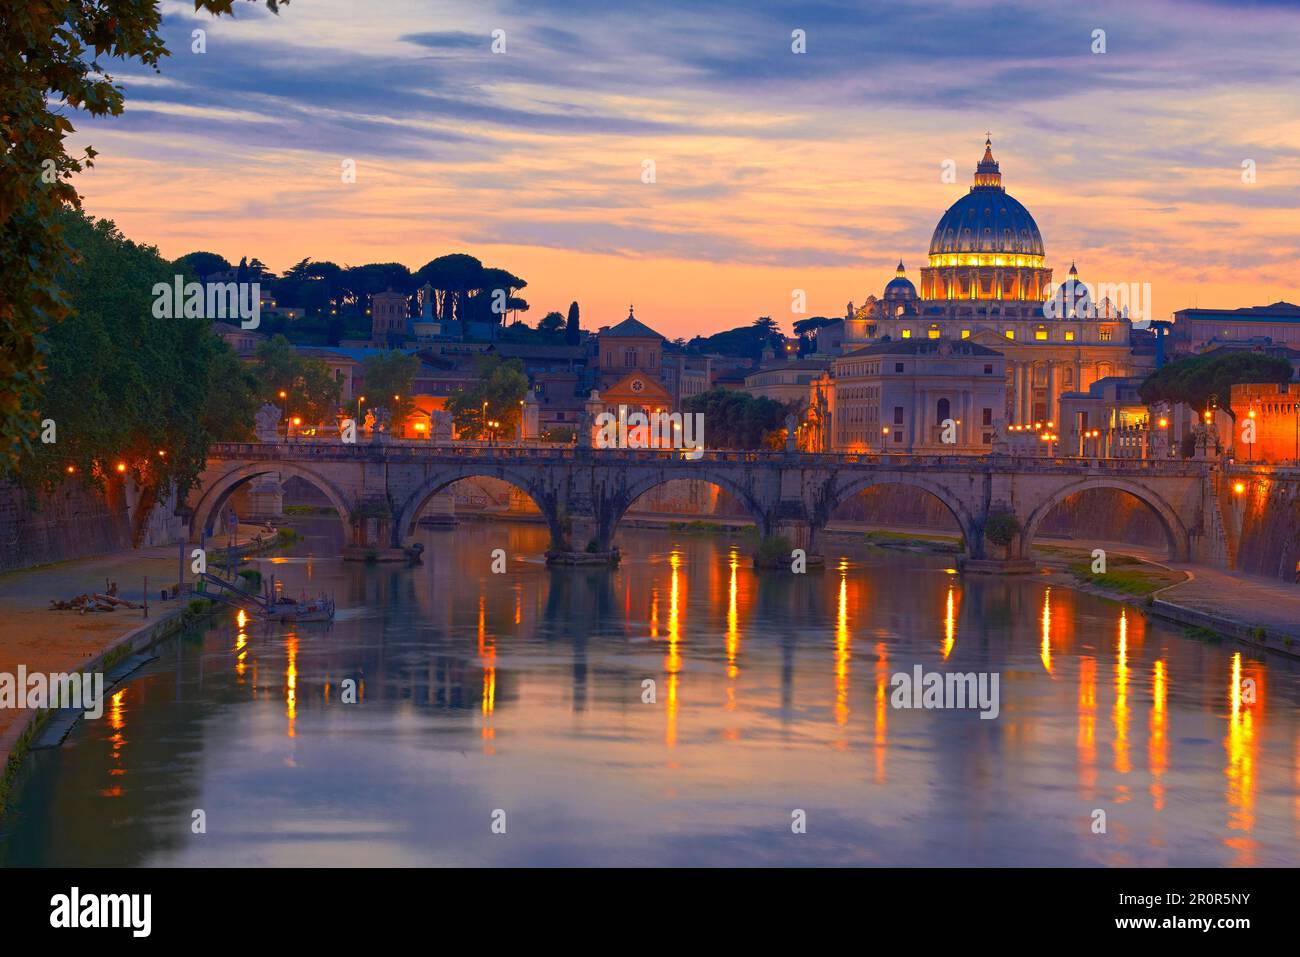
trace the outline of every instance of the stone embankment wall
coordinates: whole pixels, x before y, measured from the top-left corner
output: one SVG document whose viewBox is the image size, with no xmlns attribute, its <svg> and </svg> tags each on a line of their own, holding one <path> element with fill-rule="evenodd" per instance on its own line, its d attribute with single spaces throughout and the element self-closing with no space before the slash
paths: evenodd
<svg viewBox="0 0 1300 957">
<path fill-rule="evenodd" d="M 28 491 L 13 483 L 0 482 L 0 571 L 9 571 L 132 548 L 136 544 L 133 523 L 141 494 L 132 482 L 111 481 L 104 492 L 75 480 L 66 482 L 50 493 Z M 139 543 L 144 547 L 174 543 L 182 536 L 182 524 L 174 514 L 176 502 L 173 494 L 154 505 L 145 521 Z"/>
<path fill-rule="evenodd" d="M 1252 479 L 1243 481 L 1245 488 L 1241 494 L 1233 496 L 1233 518 L 1239 531 L 1236 552 L 1236 566 L 1239 571 L 1295 582 L 1300 574 L 1300 479 Z"/>
</svg>

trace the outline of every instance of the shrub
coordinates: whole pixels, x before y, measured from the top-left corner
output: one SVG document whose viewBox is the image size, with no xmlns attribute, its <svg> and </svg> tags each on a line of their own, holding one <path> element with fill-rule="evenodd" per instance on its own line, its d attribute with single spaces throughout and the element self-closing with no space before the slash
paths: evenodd
<svg viewBox="0 0 1300 957">
<path fill-rule="evenodd" d="M 789 539 L 782 536 L 769 536 L 762 539 L 753 556 L 755 562 L 758 566 L 766 568 L 777 568 L 790 561 L 790 557 L 793 547 Z"/>
<path fill-rule="evenodd" d="M 1014 514 L 1007 512 L 1000 512 L 989 516 L 984 525 L 985 538 L 990 542 L 999 546 L 1009 546 L 1021 531 L 1020 523 Z"/>
</svg>

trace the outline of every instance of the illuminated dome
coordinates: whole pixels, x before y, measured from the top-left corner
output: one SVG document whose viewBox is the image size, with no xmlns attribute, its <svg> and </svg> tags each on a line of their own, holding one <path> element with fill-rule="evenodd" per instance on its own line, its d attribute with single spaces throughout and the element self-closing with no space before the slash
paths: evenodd
<svg viewBox="0 0 1300 957">
<path fill-rule="evenodd" d="M 1073 262 L 1069 271 L 1069 278 L 1058 286 L 1053 296 L 1052 302 L 1055 308 L 1057 318 L 1090 318 L 1095 314 L 1088 287 L 1077 278 L 1077 268 Z"/>
<path fill-rule="evenodd" d="M 911 302 L 919 298 L 914 285 L 906 278 L 904 264 L 900 261 L 896 270 L 896 276 L 886 285 L 883 298 L 888 302 L 903 301 Z"/>
<path fill-rule="evenodd" d="M 983 157 L 976 167 L 974 181 L 967 194 L 952 204 L 939 220 L 931 239 L 927 265 L 921 269 L 921 299 L 927 302 L 973 300 L 1027 303 L 1041 302 L 1050 292 L 1051 270 L 1046 267 L 1042 236 L 1030 212 L 1003 189 L 999 165 L 992 155 L 991 139 L 986 139 Z"/>
<path fill-rule="evenodd" d="M 1044 245 L 1037 224 L 1023 205 L 1006 193 L 1002 186 L 998 163 L 993 159 L 990 140 L 986 140 L 984 157 L 977 167 L 974 186 L 946 211 L 936 226 L 929 248 L 931 265 L 957 265 L 946 258 L 953 254 L 1004 254 L 1039 257 L 1036 263 L 1007 263 L 1007 265 L 1040 265 L 1044 252 Z"/>
</svg>

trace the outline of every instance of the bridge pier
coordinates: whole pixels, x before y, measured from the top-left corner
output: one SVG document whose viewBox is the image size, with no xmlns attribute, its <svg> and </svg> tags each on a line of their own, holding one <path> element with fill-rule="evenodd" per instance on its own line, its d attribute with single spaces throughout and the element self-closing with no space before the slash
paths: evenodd
<svg viewBox="0 0 1300 957">
<path fill-rule="evenodd" d="M 819 535 L 820 528 L 807 518 L 799 503 L 781 503 L 774 514 L 759 526 L 761 537 L 758 549 L 753 556 L 753 564 L 755 568 L 793 570 L 798 569 L 822 569 L 826 563 L 821 553 Z"/>
<path fill-rule="evenodd" d="M 618 564 L 620 557 L 619 550 L 611 543 L 612 534 L 603 533 L 603 524 L 594 515 L 583 513 L 571 514 L 565 512 L 557 522 L 558 534 L 553 530 L 551 546 L 546 553 L 547 565 L 597 565 L 612 566 Z"/>
<path fill-rule="evenodd" d="M 386 501 L 372 501 L 357 508 L 351 517 L 349 543 L 342 549 L 342 556 L 345 561 L 390 562 L 408 561 L 409 557 L 400 540 L 399 525 Z"/>
</svg>

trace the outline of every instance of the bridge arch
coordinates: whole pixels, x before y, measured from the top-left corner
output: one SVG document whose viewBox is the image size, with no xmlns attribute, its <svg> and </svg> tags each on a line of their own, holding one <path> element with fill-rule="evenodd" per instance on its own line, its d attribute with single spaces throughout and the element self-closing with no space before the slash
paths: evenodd
<svg viewBox="0 0 1300 957">
<path fill-rule="evenodd" d="M 352 509 L 341 492 L 329 481 L 315 472 L 291 462 L 278 460 L 270 462 L 256 462 L 235 466 L 214 480 L 204 482 L 201 495 L 193 510 L 189 530 L 191 540 L 197 540 L 201 532 L 210 532 L 212 524 L 234 492 L 248 482 L 262 475 L 278 473 L 282 478 L 295 477 L 306 481 L 327 496 L 345 526 L 345 542 L 352 526 Z"/>
<path fill-rule="evenodd" d="M 834 489 L 817 524 L 822 528 L 829 522 L 835 510 L 861 492 L 873 487 L 892 485 L 900 485 L 916 488 L 931 495 L 943 504 L 956 522 L 963 537 L 967 554 L 978 558 L 982 553 L 982 540 L 977 523 L 962 500 L 948 488 L 913 473 L 899 472 L 895 473 L 873 474 L 844 481 Z"/>
<path fill-rule="evenodd" d="M 607 496 L 598 529 L 598 541 L 603 549 L 612 547 L 614 536 L 621 521 L 633 504 L 645 494 L 660 486 L 673 481 L 697 481 L 711 484 L 727 492 L 743 505 L 758 528 L 760 535 L 769 533 L 769 519 L 749 489 L 724 470 L 681 468 L 682 474 L 672 474 L 674 469 L 660 469 L 651 474 L 643 475 Z"/>
<path fill-rule="evenodd" d="M 1038 528 L 1050 512 L 1059 504 L 1074 495 L 1090 489 L 1110 489 L 1125 492 L 1146 505 L 1157 518 L 1166 537 L 1170 558 L 1176 562 L 1190 561 L 1190 537 L 1186 527 L 1175 511 L 1160 495 L 1141 483 L 1117 477 L 1094 476 L 1069 484 L 1052 493 L 1033 510 L 1023 527 L 1021 535 L 1022 557 L 1027 558 Z"/>
<path fill-rule="evenodd" d="M 553 541 L 559 541 L 558 512 L 554 501 L 539 491 L 535 481 L 531 481 L 528 473 L 503 466 L 468 463 L 441 469 L 426 478 L 406 499 L 401 505 L 398 524 L 399 535 L 402 540 L 414 534 L 417 520 L 427 504 L 435 495 L 456 482 L 469 478 L 491 478 L 506 482 L 520 489 L 536 504 L 548 525 Z"/>
</svg>

